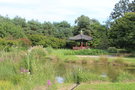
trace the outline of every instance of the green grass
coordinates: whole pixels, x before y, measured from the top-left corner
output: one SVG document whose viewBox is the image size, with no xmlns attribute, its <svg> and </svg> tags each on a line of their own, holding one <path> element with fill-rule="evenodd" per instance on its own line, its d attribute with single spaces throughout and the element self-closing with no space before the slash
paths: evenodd
<svg viewBox="0 0 135 90">
<path fill-rule="evenodd" d="M 81 84 L 74 90 L 135 90 L 135 83 L 111 83 L 105 84 L 99 83 L 101 84 Z"/>
<path fill-rule="evenodd" d="M 15 87 L 11 82 L 7 81 L 0 81 L 0 90 L 14 90 L 15 88 Z"/>
<path fill-rule="evenodd" d="M 58 49 L 55 51 L 63 54 L 66 55 L 104 55 L 108 54 L 108 52 L 104 50 L 96 49 L 90 49 L 76 50 L 62 49 Z"/>
</svg>

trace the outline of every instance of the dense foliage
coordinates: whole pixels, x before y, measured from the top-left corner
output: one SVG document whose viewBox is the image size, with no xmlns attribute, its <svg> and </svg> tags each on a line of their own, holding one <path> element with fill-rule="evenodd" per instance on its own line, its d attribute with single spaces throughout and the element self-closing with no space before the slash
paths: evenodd
<svg viewBox="0 0 135 90">
<path fill-rule="evenodd" d="M 22 40 L 24 41 L 28 44 L 27 42 L 31 42 L 32 44 L 32 46 L 39 45 L 41 45 L 45 47 L 62 48 L 67 48 L 71 47 L 72 43 L 67 39 L 72 36 L 80 33 L 80 30 L 83 30 L 84 34 L 89 35 L 94 38 L 91 42 L 92 46 L 95 47 L 102 48 L 106 48 L 106 46 L 104 42 L 107 41 L 106 30 L 105 26 L 101 25 L 97 20 L 93 19 L 89 19 L 89 17 L 83 15 L 79 17 L 75 20 L 75 23 L 78 25 L 72 26 L 67 22 L 65 21 L 60 22 L 56 22 L 52 23 L 48 22 L 41 23 L 37 21 L 33 20 L 27 21 L 23 18 L 16 16 L 15 18 L 11 19 L 10 18 L 1 16 L 0 19 L 0 37 L 2 38 L 6 38 L 6 40 L 16 40 L 21 38 L 25 38 Z M 102 35 L 102 39 L 101 37 Z M 67 45 L 66 43 L 67 41 Z M 29 44 L 30 46 L 30 43 Z"/>
<path fill-rule="evenodd" d="M 109 31 L 110 44 L 119 48 L 134 48 L 135 42 L 135 13 L 128 13 L 123 17 L 118 19 L 114 22 L 113 23 Z"/>
<path fill-rule="evenodd" d="M 130 12 L 135 12 L 135 0 L 133 0 L 131 3 L 130 0 L 120 0 L 119 2 L 115 4 L 115 9 L 114 7 L 113 11 L 110 16 L 111 19 L 116 19 L 120 17 L 123 17 L 125 13 Z"/>
<path fill-rule="evenodd" d="M 83 15 L 79 17 L 75 20 L 76 25 L 74 27 L 74 33 L 73 31 L 74 35 L 79 34 L 81 30 L 82 30 L 85 35 L 89 35 L 89 36 L 93 37 L 93 40 L 91 41 L 92 47 L 101 48 L 106 48 L 107 46 L 107 42 L 108 42 L 106 30 L 105 26 L 100 24 L 97 20 L 93 19 L 91 19 L 88 17 Z"/>
<path fill-rule="evenodd" d="M 0 37 L 5 38 L 3 37 L 7 37 L 11 39 L 12 38 L 16 38 L 14 39 L 21 38 L 26 38 L 26 36 L 23 31 L 21 27 L 19 26 L 17 26 L 13 23 L 12 22 L 10 19 L 2 17 L 0 17 Z"/>
<path fill-rule="evenodd" d="M 63 39 L 61 39 L 53 37 L 48 37 L 41 35 L 29 35 L 29 39 L 33 42 L 32 43 L 33 46 L 40 45 L 41 45 L 45 47 L 50 47 L 57 48 L 61 48 L 65 47 L 66 43 L 67 42 Z"/>
</svg>

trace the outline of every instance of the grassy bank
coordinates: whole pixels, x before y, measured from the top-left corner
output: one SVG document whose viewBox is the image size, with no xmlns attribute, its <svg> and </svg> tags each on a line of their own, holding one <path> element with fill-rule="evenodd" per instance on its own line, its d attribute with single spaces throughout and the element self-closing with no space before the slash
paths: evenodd
<svg viewBox="0 0 135 90">
<path fill-rule="evenodd" d="M 128 83 L 124 82 L 126 83 L 122 82 L 124 83 L 110 83 L 106 84 L 102 83 L 98 84 L 88 84 L 84 83 L 78 86 L 75 90 L 135 90 L 135 86 L 134 88 L 135 83 L 134 82 L 132 83 Z"/>
</svg>

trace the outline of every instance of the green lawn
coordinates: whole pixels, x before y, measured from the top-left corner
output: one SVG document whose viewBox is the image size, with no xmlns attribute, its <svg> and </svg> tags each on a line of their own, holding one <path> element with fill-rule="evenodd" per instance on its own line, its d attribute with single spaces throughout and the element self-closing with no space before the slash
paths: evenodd
<svg viewBox="0 0 135 90">
<path fill-rule="evenodd" d="M 135 90 L 135 82 L 133 83 L 115 83 L 101 84 L 82 84 L 75 89 L 76 90 Z"/>
</svg>

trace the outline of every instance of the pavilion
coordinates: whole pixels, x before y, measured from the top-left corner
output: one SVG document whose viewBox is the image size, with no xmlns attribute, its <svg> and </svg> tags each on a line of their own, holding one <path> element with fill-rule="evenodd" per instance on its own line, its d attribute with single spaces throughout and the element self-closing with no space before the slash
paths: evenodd
<svg viewBox="0 0 135 90">
<path fill-rule="evenodd" d="M 77 42 L 80 42 L 80 45 L 79 46 L 75 45 L 77 46 L 73 46 L 74 51 L 75 50 L 84 49 L 88 49 L 89 48 L 88 43 L 88 41 L 92 40 L 92 37 L 88 36 L 83 34 L 81 30 L 81 33 L 73 37 L 70 37 L 69 40 L 73 40 Z"/>
</svg>

